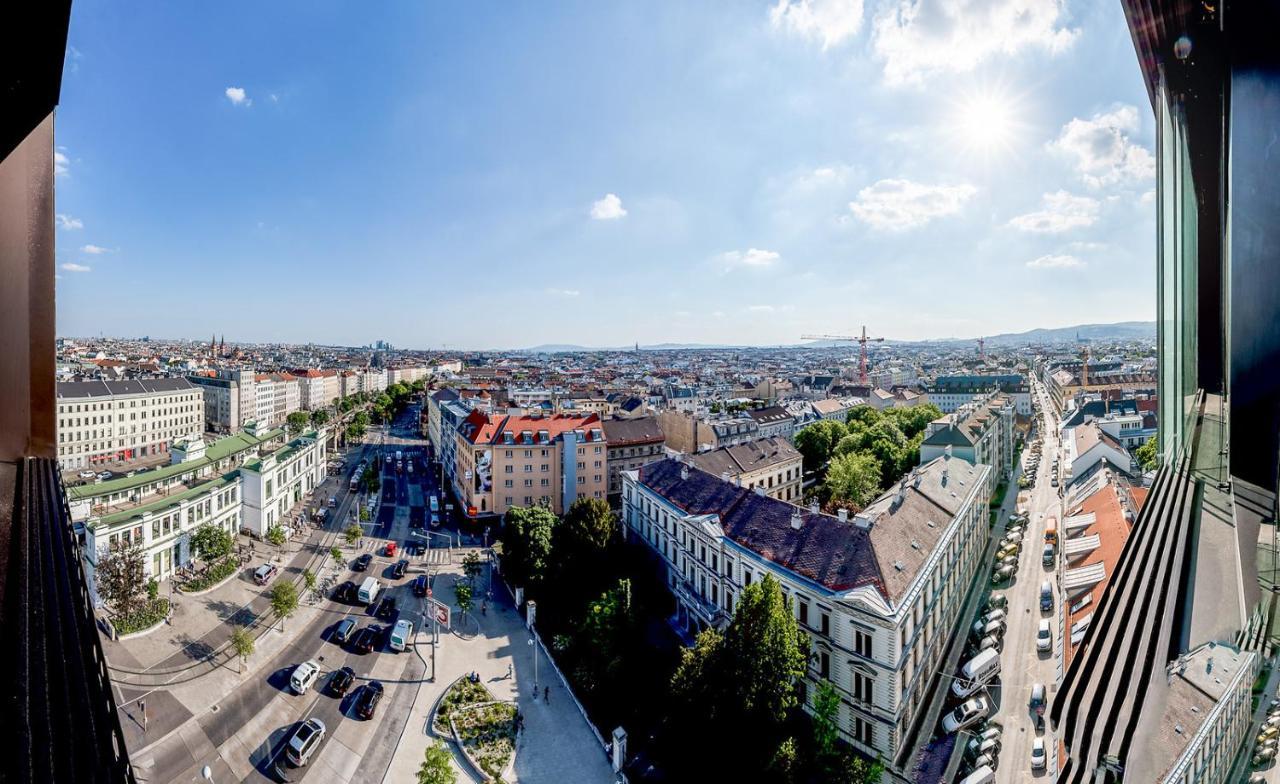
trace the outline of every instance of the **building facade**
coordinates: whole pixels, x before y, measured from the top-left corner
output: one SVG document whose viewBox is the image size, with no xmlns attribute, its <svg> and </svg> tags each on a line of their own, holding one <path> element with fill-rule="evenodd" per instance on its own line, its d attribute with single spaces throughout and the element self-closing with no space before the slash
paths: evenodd
<svg viewBox="0 0 1280 784">
<path fill-rule="evenodd" d="M 798 502 L 802 495 L 803 459 L 801 453 L 784 438 L 770 437 L 689 456 L 689 463 L 694 467 L 750 490 L 762 487 L 766 495 L 781 501 Z"/>
<path fill-rule="evenodd" d="M 999 393 L 987 393 L 986 397 L 965 403 L 955 411 L 931 422 L 926 428 L 920 448 L 920 458 L 922 465 L 946 453 L 971 463 L 992 466 L 992 471 L 988 473 L 988 499 L 994 494 L 999 483 L 1012 475 L 1014 450 L 1014 409 L 1011 399 Z"/>
<path fill-rule="evenodd" d="M 661 459 L 665 456 L 665 437 L 656 416 L 602 420 L 607 444 L 608 486 L 608 498 L 611 504 L 620 504 L 622 489 L 622 471 L 636 469 L 645 464 Z"/>
<path fill-rule="evenodd" d="M 173 442 L 199 436 L 203 432 L 205 408 L 202 389 L 184 378 L 160 378 L 118 381 L 78 381 L 57 383 L 58 464 L 64 469 L 88 468 L 101 463 L 130 460 L 165 453 Z"/>
<path fill-rule="evenodd" d="M 1000 392 L 1012 400 L 1016 412 L 1019 416 L 1028 417 L 1032 416 L 1031 392 L 1028 380 L 1021 374 L 1006 374 L 994 375 L 967 374 L 938 376 L 928 387 L 928 402 L 934 404 L 944 413 L 951 413 L 977 398 L 985 398 L 992 392 Z"/>
</svg>

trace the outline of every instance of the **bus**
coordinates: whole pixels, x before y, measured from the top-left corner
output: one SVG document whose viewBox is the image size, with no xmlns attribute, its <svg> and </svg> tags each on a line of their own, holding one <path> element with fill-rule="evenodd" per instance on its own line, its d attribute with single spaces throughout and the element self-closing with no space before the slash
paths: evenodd
<svg viewBox="0 0 1280 784">
<path fill-rule="evenodd" d="M 358 474 L 353 474 L 350 480 L 350 490 L 354 491 L 358 489 L 360 478 Z"/>
</svg>

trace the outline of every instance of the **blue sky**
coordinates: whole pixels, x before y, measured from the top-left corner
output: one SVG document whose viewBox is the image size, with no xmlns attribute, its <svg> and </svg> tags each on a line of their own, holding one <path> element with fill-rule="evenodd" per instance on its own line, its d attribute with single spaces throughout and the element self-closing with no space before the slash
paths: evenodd
<svg viewBox="0 0 1280 784">
<path fill-rule="evenodd" d="M 1076 323 L 1154 318 L 1155 229 L 1152 114 L 1119 3 L 1042 0 L 776 0 L 756 3 L 584 2 L 502 4 L 278 2 L 129 5 L 83 0 L 74 5 L 57 132 L 59 333 L 167 336 L 360 344 L 383 338 L 407 347 L 519 347 L 551 342 L 607 346 L 640 342 L 791 343 L 805 332 L 868 331 L 891 338 L 964 337 Z"/>
</svg>

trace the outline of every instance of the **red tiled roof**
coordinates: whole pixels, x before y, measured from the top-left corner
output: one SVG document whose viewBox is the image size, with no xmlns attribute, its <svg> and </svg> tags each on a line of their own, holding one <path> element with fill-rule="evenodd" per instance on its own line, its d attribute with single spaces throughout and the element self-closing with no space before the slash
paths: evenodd
<svg viewBox="0 0 1280 784">
<path fill-rule="evenodd" d="M 1078 536 L 1098 535 L 1099 546 L 1082 558 L 1070 560 L 1066 565 L 1068 569 L 1076 569 L 1099 563 L 1104 565 L 1106 577 L 1086 592 L 1090 597 L 1088 604 L 1074 612 L 1069 610 L 1083 600 L 1085 593 L 1063 599 L 1067 613 L 1067 663 L 1073 657 L 1078 647 L 1070 642 L 1070 630 L 1073 624 L 1098 610 L 1098 605 L 1115 569 L 1131 528 L 1131 523 L 1125 518 L 1124 508 L 1113 483 L 1108 483 L 1086 498 L 1069 516 L 1092 513 L 1096 516 L 1094 522 L 1081 532 Z"/>
<path fill-rule="evenodd" d="M 491 416 L 475 408 L 458 428 L 471 443 L 500 445 L 504 444 L 527 445 L 550 443 L 559 439 L 565 432 L 580 429 L 586 431 L 583 440 L 588 442 L 605 440 L 600 417 L 594 413 L 584 416 L 561 414 L 547 417 L 502 415 Z M 511 434 L 511 441 L 507 442 L 505 434 Z M 599 431 L 598 438 L 593 431 Z"/>
</svg>

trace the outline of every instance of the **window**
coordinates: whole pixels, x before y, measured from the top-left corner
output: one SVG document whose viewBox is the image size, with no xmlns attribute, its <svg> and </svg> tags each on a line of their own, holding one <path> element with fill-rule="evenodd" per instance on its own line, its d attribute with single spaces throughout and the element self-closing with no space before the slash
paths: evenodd
<svg viewBox="0 0 1280 784">
<path fill-rule="evenodd" d="M 829 637 L 830 635 L 830 617 L 828 613 L 822 612 L 820 619 L 820 627 L 822 635 Z"/>
<path fill-rule="evenodd" d="M 820 677 L 824 678 L 828 678 L 830 673 L 830 656 L 828 652 L 824 651 L 820 651 L 817 658 L 818 672 Z"/>
<path fill-rule="evenodd" d="M 852 692 L 854 699 L 861 702 L 872 703 L 874 700 L 874 679 L 866 674 L 859 671 L 855 670 L 853 675 Z"/>
<path fill-rule="evenodd" d="M 870 659 L 872 655 L 872 638 L 871 634 L 864 630 L 855 628 L 854 633 L 854 650 L 856 654 Z"/>
<path fill-rule="evenodd" d="M 807 603 L 801 600 L 798 604 L 798 615 L 799 623 L 806 626 L 809 626 L 809 607 Z"/>
<path fill-rule="evenodd" d="M 856 740 L 866 746 L 874 746 L 874 724 L 856 715 L 853 719 L 853 735 Z"/>
</svg>

